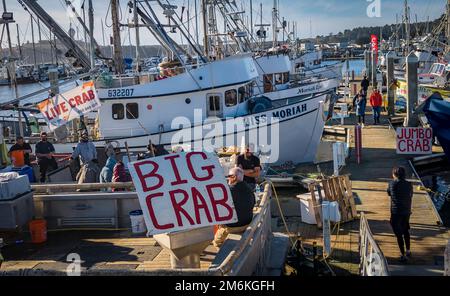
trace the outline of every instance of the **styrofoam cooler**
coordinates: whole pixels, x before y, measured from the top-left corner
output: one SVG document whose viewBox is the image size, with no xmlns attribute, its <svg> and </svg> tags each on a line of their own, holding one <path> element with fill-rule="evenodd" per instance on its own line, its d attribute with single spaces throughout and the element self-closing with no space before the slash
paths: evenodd
<svg viewBox="0 0 450 296">
<path fill-rule="evenodd" d="M 19 176 L 18 178 L 10 180 L 6 182 L 0 182 L 0 200 L 7 200 L 12 199 L 18 196 L 31 191 L 31 188 L 28 176 L 26 175 L 22 175 L 24 176 Z"/>
<path fill-rule="evenodd" d="M 311 193 L 307 193 L 305 194 L 299 195 L 296 197 L 300 199 L 301 211 L 301 218 L 303 223 L 314 225 L 317 225 L 317 223 L 315 215 L 316 211 L 321 211 L 321 207 L 315 208 L 314 207 L 314 206 L 312 198 Z M 316 204 L 319 204 L 319 197 L 318 192 L 315 193 L 316 199 Z M 324 196 L 324 192 L 322 192 L 322 196 Z"/>
<path fill-rule="evenodd" d="M 33 194 L 34 193 L 30 192 L 9 200 L 0 200 L 0 229 L 5 230 L 13 230 L 17 228 L 28 224 L 28 222 L 32 220 L 34 216 L 34 207 Z"/>
</svg>

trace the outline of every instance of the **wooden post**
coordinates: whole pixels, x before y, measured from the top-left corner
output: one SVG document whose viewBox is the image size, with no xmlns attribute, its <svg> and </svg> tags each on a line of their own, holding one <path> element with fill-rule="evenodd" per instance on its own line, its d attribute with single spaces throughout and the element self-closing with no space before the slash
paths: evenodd
<svg viewBox="0 0 450 296">
<path fill-rule="evenodd" d="M 386 55 L 387 63 L 387 86 L 388 108 L 388 115 L 390 116 L 394 116 L 395 114 L 395 93 L 396 87 L 391 83 L 393 83 L 395 79 L 394 72 L 394 57 L 392 52 L 390 52 Z"/>
<path fill-rule="evenodd" d="M 131 157 L 128 144 L 126 141 L 125 144 L 127 155 L 129 162 L 131 162 Z"/>
<path fill-rule="evenodd" d="M 449 240 L 446 248 L 444 257 L 445 259 L 445 267 L 444 276 L 450 276 L 450 240 Z"/>
<path fill-rule="evenodd" d="M 416 127 L 418 124 L 418 117 L 414 114 L 415 108 L 418 102 L 418 59 L 414 53 L 412 53 L 407 57 L 406 61 L 407 83 L 408 83 L 407 90 L 408 88 L 407 111 L 407 116 L 405 124 L 406 127 Z"/>
</svg>

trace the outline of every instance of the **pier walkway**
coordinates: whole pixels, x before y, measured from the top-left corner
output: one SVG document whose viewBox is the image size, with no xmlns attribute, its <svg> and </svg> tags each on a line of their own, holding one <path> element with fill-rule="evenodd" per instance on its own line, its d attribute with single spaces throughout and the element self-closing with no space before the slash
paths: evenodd
<svg viewBox="0 0 450 296">
<path fill-rule="evenodd" d="M 341 174 L 350 174 L 354 192 L 358 197 L 356 201 L 358 213 L 365 212 L 375 238 L 388 261 L 390 274 L 396 276 L 423 275 L 443 275 L 445 246 L 450 238 L 449 230 L 438 224 L 439 219 L 431 201 L 426 193 L 418 190 L 419 182 L 414 176 L 408 162 L 409 156 L 396 155 L 396 149 L 395 130 L 391 129 L 386 116 L 382 118 L 382 125 L 376 126 L 371 125 L 373 120 L 368 112 L 366 121 L 370 123 L 363 128 L 363 142 L 362 163 L 358 166 L 355 155 L 353 143 L 351 156 Z M 393 166 L 404 166 L 407 170 L 408 180 L 414 184 L 413 213 L 411 220 L 411 239 L 412 257 L 407 264 L 401 264 L 399 260 L 400 254 L 395 237 L 390 225 L 390 200 L 387 194 L 388 183 L 392 178 L 391 174 Z M 332 244 L 333 250 L 330 263 L 336 274 L 358 274 L 359 260 L 359 220 L 340 225 L 339 236 L 335 230 L 332 236 Z M 295 220 L 290 224 L 290 231 L 300 235 L 304 244 L 310 247 L 314 241 L 319 246 L 323 245 L 322 232 L 314 225 L 308 225 Z M 354 129 L 354 115 L 345 122 L 345 127 L 350 129 L 353 139 Z M 328 167 L 325 173 L 333 174 Z M 437 147 L 435 152 L 443 152 Z"/>
</svg>

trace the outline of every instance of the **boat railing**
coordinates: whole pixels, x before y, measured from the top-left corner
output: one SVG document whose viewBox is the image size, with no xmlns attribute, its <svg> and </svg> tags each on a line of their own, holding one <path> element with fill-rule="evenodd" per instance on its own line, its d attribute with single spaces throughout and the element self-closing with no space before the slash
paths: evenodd
<svg viewBox="0 0 450 296">
<path fill-rule="evenodd" d="M 371 231 L 370 226 L 366 217 L 364 213 L 361 213 L 360 224 L 360 240 L 359 244 L 360 258 L 360 276 L 389 276 L 388 264 L 386 259 L 374 237 Z"/>
<path fill-rule="evenodd" d="M 221 275 L 241 275 L 244 267 L 248 270 L 254 270 L 255 274 L 264 264 L 265 259 L 264 252 L 270 252 L 270 250 L 263 244 L 269 242 L 269 236 L 271 233 L 271 219 L 270 200 L 272 193 L 271 187 L 268 183 L 265 188 L 264 193 L 261 200 L 252 222 L 247 229 L 236 246 L 219 266 L 209 270 L 213 275 L 220 271 Z M 248 260 L 253 250 L 261 253 L 257 261 Z"/>
<path fill-rule="evenodd" d="M 127 87 L 137 85 L 151 83 L 163 79 L 174 77 L 196 68 L 199 66 L 204 66 L 205 64 L 198 65 L 193 63 L 192 65 L 180 66 L 169 68 L 163 68 L 159 73 L 153 72 L 146 72 L 134 73 L 118 75 L 102 74 L 97 78 L 96 83 L 96 88 L 100 89 L 117 88 Z M 165 78 L 161 78 L 161 73 L 162 72 L 166 73 Z"/>
</svg>

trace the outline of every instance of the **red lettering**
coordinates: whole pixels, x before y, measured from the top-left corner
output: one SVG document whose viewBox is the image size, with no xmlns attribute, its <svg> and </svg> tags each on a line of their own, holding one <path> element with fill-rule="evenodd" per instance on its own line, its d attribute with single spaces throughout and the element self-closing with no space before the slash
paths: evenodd
<svg viewBox="0 0 450 296">
<path fill-rule="evenodd" d="M 162 187 L 164 182 L 163 177 L 160 175 L 155 173 L 159 170 L 159 165 L 156 163 L 152 161 L 144 161 L 146 162 L 142 162 L 134 164 L 135 169 L 142 186 L 142 190 L 145 192 L 153 191 L 158 189 Z M 143 175 L 141 168 L 142 166 L 152 165 L 153 167 L 152 171 L 146 175 Z M 146 179 L 150 179 L 151 178 L 155 178 L 158 180 L 157 184 L 151 187 L 148 187 L 147 184 Z"/>
<path fill-rule="evenodd" d="M 88 93 L 90 100 L 96 99 L 95 98 L 95 94 L 93 90 L 90 90 L 86 93 Z"/>
<path fill-rule="evenodd" d="M 425 133 L 424 129 L 420 129 L 418 130 L 419 132 L 419 137 L 417 138 L 423 139 L 425 135 Z"/>
<path fill-rule="evenodd" d="M 60 104 L 61 106 L 62 112 L 66 113 L 67 111 L 68 113 L 68 110 L 65 102 L 64 102 Z"/>
<path fill-rule="evenodd" d="M 74 98 L 70 98 L 72 99 L 69 99 L 69 105 L 72 107 L 70 108 L 75 108 L 76 106 L 76 102 L 75 104 Z"/>
<path fill-rule="evenodd" d="M 197 155 L 202 157 L 203 161 L 207 159 L 207 155 L 205 153 L 201 152 L 191 152 L 186 155 L 187 163 L 189 170 L 192 175 L 193 178 L 197 181 L 202 182 L 210 180 L 213 178 L 213 169 L 216 167 L 213 165 L 207 166 L 200 168 L 204 171 L 208 171 L 208 175 L 205 177 L 199 177 L 196 173 L 193 167 L 192 162 L 192 157 Z"/>
<path fill-rule="evenodd" d="M 162 197 L 165 195 L 162 193 L 157 193 L 147 196 L 146 201 L 146 202 L 149 212 L 150 217 L 152 221 L 152 222 L 156 229 L 162 230 L 166 230 L 174 227 L 174 224 L 169 224 L 161 225 L 159 224 L 154 211 L 152 203 L 152 199 Z"/>
<path fill-rule="evenodd" d="M 426 138 L 430 140 L 434 137 L 433 136 L 432 129 L 426 129 Z"/>
<path fill-rule="evenodd" d="M 407 140 L 407 151 L 410 152 L 414 151 L 414 141 L 412 140 Z"/>
<path fill-rule="evenodd" d="M 83 104 L 82 100 L 80 96 L 77 96 L 74 98 L 77 106 L 82 105 Z"/>
<path fill-rule="evenodd" d="M 173 208 L 174 209 L 178 224 L 179 227 L 183 227 L 183 223 L 181 215 L 182 214 L 184 215 L 191 225 L 195 225 L 195 223 L 188 213 L 183 207 L 187 202 L 189 199 L 189 194 L 185 191 L 180 189 L 169 192 L 170 195 Z M 183 195 L 183 199 L 179 202 L 177 202 L 176 197 L 177 193 L 179 195 Z"/>
<path fill-rule="evenodd" d="M 189 182 L 186 180 L 182 180 L 177 166 L 175 160 L 176 159 L 180 157 L 180 155 L 173 155 L 164 158 L 165 160 L 169 160 L 171 163 L 172 168 L 175 175 L 176 181 L 177 182 L 172 182 L 171 185 L 174 186 L 183 184 L 187 184 Z"/>
<path fill-rule="evenodd" d="M 200 209 L 203 209 L 208 220 L 210 224 L 211 223 L 213 222 L 209 209 L 206 202 L 204 198 L 198 190 L 194 187 L 192 189 L 192 195 L 195 213 L 196 220 L 197 224 L 201 224 L 200 213 Z"/>
<path fill-rule="evenodd" d="M 213 210 L 216 220 L 216 222 L 220 222 L 230 220 L 233 216 L 233 210 L 227 203 L 229 199 L 229 197 L 226 189 L 224 185 L 222 184 L 212 184 L 206 186 L 207 191 L 212 204 Z M 218 189 L 222 191 L 222 199 L 216 199 L 213 191 L 214 189 Z M 226 209 L 228 213 L 227 212 L 226 216 L 221 217 L 218 208 L 219 205 Z"/>
<path fill-rule="evenodd" d="M 398 148 L 399 146 L 399 151 L 403 153 L 406 152 L 406 142 L 405 140 L 401 140 L 400 142 L 399 140 Z"/>
<path fill-rule="evenodd" d="M 86 103 L 90 101 L 90 100 L 89 96 L 85 93 L 82 93 L 83 101 L 83 103 Z"/>
<path fill-rule="evenodd" d="M 430 144 L 431 144 L 430 140 L 426 139 L 424 139 L 423 142 L 423 150 L 424 152 L 428 152 L 432 151 L 432 148 Z"/>
<path fill-rule="evenodd" d="M 55 118 L 49 115 L 48 111 L 45 111 L 45 116 L 46 116 L 48 120 L 51 120 Z"/>
</svg>

